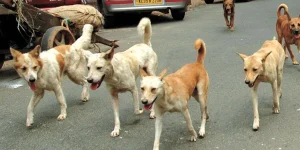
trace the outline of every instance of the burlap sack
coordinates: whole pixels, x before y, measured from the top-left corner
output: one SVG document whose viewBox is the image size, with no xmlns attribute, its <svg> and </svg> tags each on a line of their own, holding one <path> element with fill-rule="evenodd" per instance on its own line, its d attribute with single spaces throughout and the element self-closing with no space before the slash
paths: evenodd
<svg viewBox="0 0 300 150">
<path fill-rule="evenodd" d="M 79 29 L 80 30 L 83 28 L 84 24 L 91 24 L 94 26 L 94 30 L 97 30 L 97 32 L 104 23 L 104 19 L 101 13 L 95 8 L 93 6 L 87 5 L 75 4 L 77 5 L 62 6 L 54 8 L 48 10 L 46 11 L 55 16 L 58 16 L 63 18 L 68 19 L 72 22 L 75 23 L 75 28 Z"/>
</svg>

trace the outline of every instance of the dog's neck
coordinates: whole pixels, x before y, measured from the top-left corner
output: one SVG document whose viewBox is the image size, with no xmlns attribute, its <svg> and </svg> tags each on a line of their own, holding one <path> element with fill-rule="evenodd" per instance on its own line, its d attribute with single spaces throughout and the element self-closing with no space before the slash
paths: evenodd
<svg viewBox="0 0 300 150">
<path fill-rule="evenodd" d="M 163 110 L 168 110 L 168 111 L 172 109 L 173 108 L 168 108 L 168 106 L 173 106 L 168 104 L 169 103 L 168 100 L 171 99 L 172 94 L 171 96 L 171 94 L 173 90 L 173 88 L 164 80 L 163 79 L 163 84 L 161 88 L 162 90 L 161 94 L 160 95 L 159 94 L 155 103 L 157 106 L 158 107 L 165 109 Z"/>
</svg>

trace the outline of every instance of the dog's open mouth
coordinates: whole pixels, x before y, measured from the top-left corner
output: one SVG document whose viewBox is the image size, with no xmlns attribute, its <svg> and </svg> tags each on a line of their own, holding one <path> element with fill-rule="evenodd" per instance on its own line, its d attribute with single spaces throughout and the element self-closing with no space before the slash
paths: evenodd
<svg viewBox="0 0 300 150">
<path fill-rule="evenodd" d="M 296 39 L 300 39 L 300 34 L 294 34 L 294 36 Z"/>
<path fill-rule="evenodd" d="M 230 14 L 231 14 L 231 9 L 227 9 L 227 13 Z"/>
<path fill-rule="evenodd" d="M 95 90 L 100 87 L 100 86 L 104 79 L 105 75 L 103 75 L 99 81 L 91 84 L 90 87 L 92 90 Z"/>
<path fill-rule="evenodd" d="M 150 110 L 152 107 L 157 98 L 158 97 L 156 97 L 151 104 L 145 104 L 144 107 L 145 110 Z"/>
<path fill-rule="evenodd" d="M 31 90 L 34 91 L 36 90 L 36 83 L 34 82 L 28 82 L 28 84 Z"/>
<path fill-rule="evenodd" d="M 251 89 L 255 84 L 256 81 L 258 77 L 258 75 L 253 82 L 248 84 L 248 85 Z"/>
</svg>

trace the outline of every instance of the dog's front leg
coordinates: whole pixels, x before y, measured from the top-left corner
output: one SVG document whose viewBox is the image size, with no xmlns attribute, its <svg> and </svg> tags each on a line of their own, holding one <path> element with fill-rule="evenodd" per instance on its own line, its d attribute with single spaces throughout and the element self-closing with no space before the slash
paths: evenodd
<svg viewBox="0 0 300 150">
<path fill-rule="evenodd" d="M 226 24 L 227 27 L 230 28 L 230 24 L 228 19 L 228 15 L 225 13 L 224 12 L 224 17 Z"/>
<path fill-rule="evenodd" d="M 234 14 L 231 14 L 230 17 L 230 30 L 233 31 L 234 31 Z"/>
<path fill-rule="evenodd" d="M 195 142 L 197 139 L 197 134 L 195 130 L 194 129 L 193 124 L 192 126 L 192 122 L 189 111 L 187 108 L 183 111 L 182 110 L 182 114 L 183 114 L 186 121 L 187 126 L 188 130 L 191 134 L 191 136 L 190 140 L 193 142 Z"/>
<path fill-rule="evenodd" d="M 140 109 L 139 101 L 138 96 L 138 91 L 136 85 L 132 91 L 131 91 L 133 99 L 134 107 L 134 111 L 136 115 L 138 115 L 143 113 L 143 109 Z"/>
<path fill-rule="evenodd" d="M 277 89 L 278 86 L 277 81 L 276 79 L 273 83 L 270 84 L 272 84 L 273 96 L 273 113 L 278 114 L 280 109 L 279 104 L 278 87 Z"/>
<path fill-rule="evenodd" d="M 164 113 L 159 110 L 159 108 L 155 107 L 154 106 L 155 115 L 156 113 L 155 128 L 155 138 L 154 143 L 153 150 L 159 150 L 160 138 L 162 130 L 162 118 Z"/>
<path fill-rule="evenodd" d="M 36 106 L 40 101 L 43 98 L 44 94 L 44 90 L 40 90 L 42 91 L 35 91 L 32 97 L 31 98 L 31 99 L 27 108 L 27 116 L 26 125 L 29 129 L 31 127 L 34 122 L 33 120 L 34 112 L 33 114 L 34 109 Z"/>
<path fill-rule="evenodd" d="M 120 128 L 119 112 L 119 102 L 118 93 L 116 91 L 112 91 L 111 93 L 112 99 L 112 104 L 114 113 L 114 117 L 115 123 L 114 130 L 111 132 L 111 136 L 114 137 L 119 136 Z"/>
<path fill-rule="evenodd" d="M 251 91 L 252 95 L 253 110 L 254 116 L 253 126 L 253 130 L 256 131 L 259 129 L 259 119 L 258 104 L 258 100 L 257 91 L 258 83 L 256 83 L 252 89 Z"/>
<path fill-rule="evenodd" d="M 86 102 L 89 100 L 90 95 L 89 94 L 88 87 L 88 83 L 85 81 L 83 85 L 83 89 L 81 95 L 81 101 Z"/>
<path fill-rule="evenodd" d="M 57 118 L 57 120 L 61 121 L 62 120 L 66 119 L 67 115 L 66 108 L 67 110 L 67 106 L 64 95 L 63 96 L 63 91 L 60 85 L 57 85 L 57 86 L 54 91 L 59 104 L 60 104 L 61 110 L 60 114 Z"/>
<path fill-rule="evenodd" d="M 285 45 L 289 52 L 293 63 L 293 65 L 299 65 L 299 63 L 294 56 L 290 46 L 291 45 L 286 42 L 288 41 L 285 41 Z"/>
</svg>

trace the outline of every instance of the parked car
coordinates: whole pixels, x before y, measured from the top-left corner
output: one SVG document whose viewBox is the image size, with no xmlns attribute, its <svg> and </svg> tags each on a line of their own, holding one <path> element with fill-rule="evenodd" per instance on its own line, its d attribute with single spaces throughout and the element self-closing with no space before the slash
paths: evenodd
<svg viewBox="0 0 300 150">
<path fill-rule="evenodd" d="M 210 4 L 214 2 L 214 0 L 205 0 L 206 4 Z M 247 2 L 251 0 L 236 0 L 236 2 L 242 1 Z"/>
<path fill-rule="evenodd" d="M 164 13 L 168 13 L 170 9 L 171 10 L 171 14 L 174 20 L 183 20 L 185 16 L 186 7 L 189 1 L 190 0 L 98 0 L 97 2 L 98 6 L 98 10 L 101 12 L 104 17 L 104 23 L 105 21 L 104 28 L 111 27 L 114 23 L 115 16 L 119 13 L 140 13 L 149 14 L 153 11 L 159 11 Z"/>
</svg>

